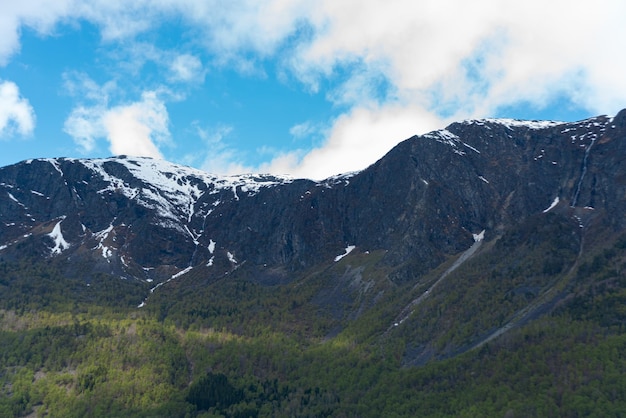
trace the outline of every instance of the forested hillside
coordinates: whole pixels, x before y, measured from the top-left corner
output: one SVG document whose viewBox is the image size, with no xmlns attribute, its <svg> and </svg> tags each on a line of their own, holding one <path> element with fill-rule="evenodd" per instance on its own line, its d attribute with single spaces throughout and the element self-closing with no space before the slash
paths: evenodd
<svg viewBox="0 0 626 418">
<path fill-rule="evenodd" d="M 0 169 L 0 416 L 88 417 L 433 417 L 622 416 L 626 408 L 626 162 L 626 115 L 624 111 L 614 118 L 604 116 L 570 124 L 500 120 L 467 121 L 402 143 L 366 170 L 317 182 L 265 176 L 220 178 L 162 161 L 124 157 L 99 160 L 33 160 Z"/>
<path fill-rule="evenodd" d="M 147 309 L 138 309 L 123 298 L 142 291 L 139 287 L 103 277 L 100 287 L 88 296 L 79 284 L 63 278 L 53 267 L 2 263 L 2 298 L 0 346 L 1 379 L 0 416 L 38 415 L 64 417 L 105 416 L 167 417 L 224 416 L 232 417 L 283 416 L 619 416 L 626 408 L 626 343 L 625 324 L 626 278 L 616 272 L 625 265 L 624 240 L 585 262 L 576 275 L 574 289 L 551 312 L 463 354 L 408 367 L 404 365 L 405 343 L 416 330 L 407 328 L 398 333 L 375 333 L 386 326 L 396 304 L 387 301 L 331 338 L 327 335 L 332 319 L 302 302 L 317 284 L 264 287 L 236 278 L 223 287 L 216 283 L 198 295 L 195 307 L 191 295 L 177 294 L 178 306 L 173 306 L 166 298 L 154 299 Z M 470 321 L 456 321 L 453 335 L 436 339 L 442 346 L 473 333 L 482 309 L 460 306 L 449 314 L 472 316 Z M 507 314 L 500 305 L 508 298 L 531 297 L 524 294 L 495 299 L 492 308 L 498 316 Z M 456 293 L 441 298 L 444 305 L 458 303 Z M 401 289 L 391 300 L 403 300 Z M 419 320 L 433 322 L 438 314 Z"/>
</svg>

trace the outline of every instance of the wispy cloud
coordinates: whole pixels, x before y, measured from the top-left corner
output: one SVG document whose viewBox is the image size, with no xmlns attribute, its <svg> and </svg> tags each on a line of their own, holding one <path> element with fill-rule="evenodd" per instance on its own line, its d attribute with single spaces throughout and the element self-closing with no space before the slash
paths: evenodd
<svg viewBox="0 0 626 418">
<path fill-rule="evenodd" d="M 64 131 L 71 136 L 74 141 L 83 153 L 87 153 L 93 151 L 96 147 L 96 143 L 97 139 L 106 136 L 106 131 L 102 122 L 102 116 L 106 111 L 105 106 L 94 106 L 90 107 L 78 106 L 73 109 L 71 113 L 65 121 L 64 126 Z"/>
<path fill-rule="evenodd" d="M 198 164 L 198 159 L 200 168 L 208 172 L 226 174 L 239 174 L 254 171 L 251 167 L 247 166 L 241 162 L 241 152 L 229 146 L 227 140 L 234 128 L 229 125 L 220 125 L 208 127 L 203 127 L 198 121 L 194 121 L 193 126 L 196 131 L 198 136 L 202 139 L 205 150 L 186 160 L 191 160 Z"/>
<path fill-rule="evenodd" d="M 169 66 L 170 70 L 169 79 L 175 82 L 191 82 L 200 83 L 204 81 L 205 72 L 206 72 L 200 59 L 194 55 L 186 54 L 182 54 L 174 57 L 171 61 Z"/>
<path fill-rule="evenodd" d="M 309 121 L 305 121 L 305 122 L 297 124 L 293 126 L 289 129 L 289 133 L 296 139 L 300 139 L 312 136 L 318 132 L 318 128 L 313 124 Z"/>
</svg>

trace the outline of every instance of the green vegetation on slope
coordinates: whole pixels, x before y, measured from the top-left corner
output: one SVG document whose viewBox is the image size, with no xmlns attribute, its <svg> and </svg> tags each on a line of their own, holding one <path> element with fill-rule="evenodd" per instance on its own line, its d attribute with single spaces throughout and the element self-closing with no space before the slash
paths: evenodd
<svg viewBox="0 0 626 418">
<path fill-rule="evenodd" d="M 308 416 L 312 417 L 477 416 L 621 416 L 626 409 L 626 310 L 626 240 L 620 240 L 580 259 L 576 230 L 564 221 L 550 216 L 530 222 L 482 248 L 481 252 L 444 280 L 404 323 L 387 331 L 396 314 L 437 279 L 438 270 L 405 287 L 384 286 L 384 270 L 375 264 L 381 255 L 348 257 L 328 268 L 311 272 L 288 285 L 262 286 L 243 272 L 209 284 L 192 275 L 180 281 L 174 281 L 152 294 L 145 308 L 136 307 L 148 291 L 147 285 L 103 276 L 89 284 L 64 277 L 52 263 L 0 263 L 0 416 L 101 417 L 243 417 Z M 489 342 L 484 337 L 508 323 L 516 325 Z M 352 289 L 350 295 L 333 291 L 332 281 L 341 281 Z M 337 311 L 328 310 L 330 301 L 340 305 Z"/>
</svg>

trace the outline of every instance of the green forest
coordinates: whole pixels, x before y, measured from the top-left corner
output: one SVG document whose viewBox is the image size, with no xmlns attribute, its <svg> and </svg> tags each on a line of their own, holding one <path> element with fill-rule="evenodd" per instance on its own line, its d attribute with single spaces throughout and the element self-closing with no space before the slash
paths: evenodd
<svg viewBox="0 0 626 418">
<path fill-rule="evenodd" d="M 615 239 L 582 258 L 568 228 L 551 218 L 548 222 L 510 232 L 448 277 L 406 322 L 388 330 L 400 308 L 430 287 L 445 266 L 408 283 L 386 288 L 384 295 L 358 315 L 351 315 L 361 302 L 356 299 L 344 305 L 346 312 L 341 317 L 316 299 L 335 271 L 346 271 L 357 262 L 375 286 L 381 286 L 386 272 L 374 254 L 365 260 L 356 254 L 330 267 L 310 271 L 287 284 L 268 286 L 253 281 L 248 270 L 209 282 L 199 275 L 168 283 L 152 294 L 142 308 L 136 307 L 149 293 L 149 284 L 103 275 L 89 279 L 65 277 L 62 267 L 51 260 L 0 261 L 0 416 L 9 417 L 509 417 L 624 417 L 626 405 L 626 239 Z M 508 324 L 511 328 L 492 339 L 483 337 Z M 546 309 L 523 310 L 524 305 Z"/>
</svg>

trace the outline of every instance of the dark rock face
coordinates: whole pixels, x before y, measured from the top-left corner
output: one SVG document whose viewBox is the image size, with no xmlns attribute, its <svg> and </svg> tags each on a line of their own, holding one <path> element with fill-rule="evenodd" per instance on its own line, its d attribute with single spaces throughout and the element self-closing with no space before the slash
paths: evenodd
<svg viewBox="0 0 626 418">
<path fill-rule="evenodd" d="M 215 177 L 190 168 L 144 158 L 116 158 L 96 160 L 58 159 L 28 161 L 0 169 L 0 258 L 16 259 L 27 255 L 65 260 L 68 274 L 88 275 L 94 272 L 106 272 L 129 278 L 161 282 L 190 267 L 216 277 L 244 264 L 258 270 L 258 277 L 274 275 L 276 280 L 288 280 L 290 275 L 322 263 L 331 263 L 351 245 L 359 252 L 385 250 L 381 263 L 398 267 L 391 280 L 405 282 L 440 264 L 446 257 L 468 249 L 483 230 L 487 240 L 529 216 L 546 211 L 568 212 L 584 227 L 594 222 L 619 231 L 626 226 L 626 172 L 623 160 L 626 153 L 626 110 L 612 118 L 603 116 L 574 123 L 486 120 L 455 123 L 442 130 L 405 140 L 367 169 L 353 175 L 339 176 L 318 182 L 262 176 Z"/>
</svg>

